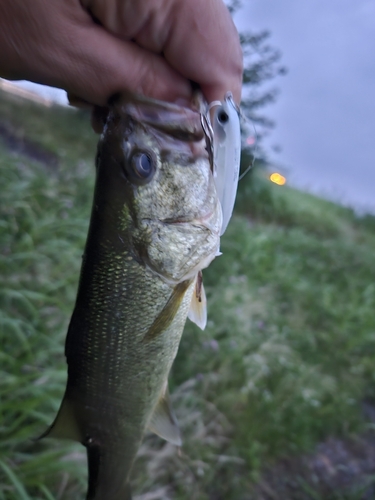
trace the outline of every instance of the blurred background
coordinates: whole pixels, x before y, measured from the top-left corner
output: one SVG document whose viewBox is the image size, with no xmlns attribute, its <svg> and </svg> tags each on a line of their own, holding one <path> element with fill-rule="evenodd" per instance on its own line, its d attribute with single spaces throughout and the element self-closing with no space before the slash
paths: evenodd
<svg viewBox="0 0 375 500">
<path fill-rule="evenodd" d="M 375 6 L 374 1 L 318 0 L 312 2 L 249 0 L 230 4 L 240 32 L 245 58 L 243 110 L 255 126 L 245 126 L 242 171 L 256 158 L 255 165 L 240 183 L 234 215 L 221 242 L 222 255 L 203 271 L 208 303 L 208 324 L 204 332 L 188 321 L 170 379 L 171 396 L 184 439 L 181 450 L 152 435 L 146 435 L 131 477 L 135 500 L 371 500 L 375 498 L 375 221 L 372 191 L 375 179 L 372 166 L 374 111 L 373 73 Z M 37 88 L 31 84 L 0 81 L 0 455 L 0 500 L 82 500 L 86 487 L 86 457 L 82 446 L 53 440 L 32 441 L 54 420 L 67 382 L 63 343 L 75 301 L 81 258 L 89 222 L 94 182 L 94 160 L 98 137 L 91 131 L 88 112 L 54 104 L 66 104 L 65 93 L 54 89 Z"/>
<path fill-rule="evenodd" d="M 277 78 L 269 84 L 280 90 L 277 99 L 267 110 L 267 116 L 277 124 L 264 141 L 271 159 L 287 168 L 291 184 L 307 189 L 355 207 L 359 210 L 368 209 L 375 212 L 374 189 L 375 185 L 374 142 L 371 137 L 375 130 L 375 36 L 375 3 L 371 0 L 341 0 L 300 2 L 293 0 L 247 0 L 234 17 L 239 31 L 259 31 L 266 29 L 270 31 L 269 43 L 282 52 L 281 62 L 288 70 L 286 78 Z"/>
</svg>

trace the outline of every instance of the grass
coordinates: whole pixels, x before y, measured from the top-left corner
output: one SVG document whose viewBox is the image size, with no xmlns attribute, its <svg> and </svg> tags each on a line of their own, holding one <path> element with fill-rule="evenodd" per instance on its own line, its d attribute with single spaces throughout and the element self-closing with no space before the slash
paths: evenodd
<svg viewBox="0 0 375 500">
<path fill-rule="evenodd" d="M 375 377 L 375 262 L 375 217 L 357 217 L 354 211 L 290 188 L 271 185 L 259 171 L 241 182 L 235 215 L 222 241 L 222 255 L 203 273 L 209 308 L 209 323 L 204 333 L 188 322 L 170 380 L 173 401 L 185 441 L 180 452 L 153 435 L 145 438 L 133 474 L 133 489 L 140 499 L 202 500 L 262 498 L 255 492 L 264 470 L 282 458 L 298 456 L 312 451 L 316 444 L 329 436 L 348 437 L 364 431 L 369 427 L 362 413 L 362 402 L 374 399 Z M 24 137 L 57 157 L 58 166 L 52 167 L 13 154 L 0 142 L 0 171 L 2 191 L 0 199 L 0 268 L 2 277 L 0 291 L 0 500 L 82 499 L 85 491 L 86 465 L 82 447 L 52 440 L 32 441 L 52 422 L 65 388 L 66 368 L 63 352 L 66 330 L 75 299 L 81 256 L 86 236 L 94 178 L 95 137 L 90 131 L 87 115 L 68 109 L 49 109 L 0 95 L 0 119 L 20 141 Z M 303 480 L 298 487 L 295 499 L 360 499 L 364 494 L 353 485 L 342 493 L 325 491 L 318 484 Z"/>
<path fill-rule="evenodd" d="M 32 441 L 46 429 L 58 408 L 66 378 L 66 367 L 63 355 L 63 344 L 69 317 L 74 301 L 81 256 L 87 230 L 93 180 L 93 159 L 96 139 L 89 131 L 86 117 L 65 109 L 47 109 L 13 99 L 0 99 L 1 121 L 11 126 L 16 138 L 28 137 L 33 140 L 43 137 L 38 143 L 59 158 L 59 167 L 53 171 L 44 165 L 31 163 L 21 156 L 14 156 L 0 143 L 1 206 L 0 210 L 1 280 L 0 300 L 1 350 L 0 377 L 0 499 L 53 499 L 59 490 L 69 499 L 76 490 L 83 491 L 85 465 L 80 454 L 75 461 L 65 460 L 66 456 L 76 452 L 77 447 Z M 76 485 L 69 485 L 66 481 L 66 476 L 75 475 Z M 56 132 L 55 143 L 51 139 Z"/>
</svg>

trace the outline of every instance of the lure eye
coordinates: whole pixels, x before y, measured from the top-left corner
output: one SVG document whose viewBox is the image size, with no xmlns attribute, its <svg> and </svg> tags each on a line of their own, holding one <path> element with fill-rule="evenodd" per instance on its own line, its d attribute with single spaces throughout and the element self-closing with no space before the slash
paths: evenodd
<svg viewBox="0 0 375 500">
<path fill-rule="evenodd" d="M 228 130 L 229 115 L 223 107 L 219 107 L 216 111 L 215 118 L 213 126 L 214 134 L 214 141 L 218 144 L 223 144 L 226 138 L 226 134 Z"/>
<path fill-rule="evenodd" d="M 219 123 L 224 124 L 228 122 L 229 118 L 228 114 L 223 110 L 220 110 L 217 116 Z"/>
<path fill-rule="evenodd" d="M 129 158 L 129 168 L 125 170 L 127 170 L 128 177 L 131 182 L 135 184 L 142 185 L 150 182 L 155 172 L 155 161 L 152 154 L 148 152 L 141 151 L 137 151 Z"/>
</svg>

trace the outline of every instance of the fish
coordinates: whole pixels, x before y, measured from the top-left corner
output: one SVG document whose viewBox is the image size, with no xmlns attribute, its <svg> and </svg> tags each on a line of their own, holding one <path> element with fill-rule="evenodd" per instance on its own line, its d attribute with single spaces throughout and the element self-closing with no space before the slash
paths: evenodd
<svg viewBox="0 0 375 500">
<path fill-rule="evenodd" d="M 188 108 L 131 94 L 122 94 L 111 101 L 107 121 L 98 145 L 96 161 L 96 179 L 90 224 L 83 258 L 76 302 L 67 333 L 65 352 L 68 368 L 68 378 L 64 396 L 55 420 L 42 437 L 73 439 L 87 448 L 88 482 L 87 500 L 131 500 L 130 477 L 135 457 L 146 432 L 150 430 L 177 446 L 181 446 L 181 437 L 176 418 L 170 403 L 168 376 L 177 351 L 187 317 L 204 329 L 206 321 L 206 300 L 202 280 L 202 272 L 219 253 L 222 213 L 213 178 L 213 167 L 208 150 L 207 137 L 202 126 L 201 100 L 196 98 Z"/>
</svg>

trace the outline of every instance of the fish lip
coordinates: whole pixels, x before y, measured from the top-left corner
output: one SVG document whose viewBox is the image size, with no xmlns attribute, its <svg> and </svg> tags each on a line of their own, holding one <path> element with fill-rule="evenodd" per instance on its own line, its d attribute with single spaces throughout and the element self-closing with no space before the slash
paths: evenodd
<svg viewBox="0 0 375 500">
<path fill-rule="evenodd" d="M 191 225 L 210 230 L 213 234 L 218 234 L 221 232 L 215 228 L 215 225 L 210 222 L 214 216 L 214 210 L 211 210 L 199 217 L 187 218 L 182 217 L 180 218 L 173 218 L 159 219 L 159 222 L 163 224 L 174 225 L 179 225 L 183 226 L 187 225 Z"/>
</svg>

